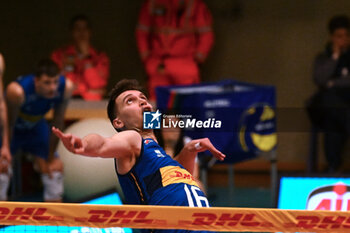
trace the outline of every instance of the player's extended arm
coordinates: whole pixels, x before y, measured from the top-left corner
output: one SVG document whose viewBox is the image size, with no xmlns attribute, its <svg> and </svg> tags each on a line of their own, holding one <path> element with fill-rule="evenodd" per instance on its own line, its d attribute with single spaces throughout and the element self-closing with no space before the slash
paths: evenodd
<svg viewBox="0 0 350 233">
<path fill-rule="evenodd" d="M 64 145 L 70 152 L 83 155 L 92 157 L 115 158 L 121 158 L 135 156 L 139 156 L 141 149 L 141 135 L 133 130 L 125 131 L 118 133 L 111 137 L 107 138 L 97 134 L 90 134 L 82 138 L 75 136 L 76 135 L 62 133 L 58 128 L 52 127 L 53 133 L 61 139 Z"/>
<path fill-rule="evenodd" d="M 183 149 L 180 152 L 175 158 L 175 160 L 185 167 L 185 169 L 189 171 L 192 175 L 195 165 L 195 159 L 198 152 L 202 152 L 208 150 L 212 153 L 212 155 L 218 159 L 218 160 L 223 161 L 226 156 L 214 147 L 208 138 L 203 138 L 201 139 L 193 140 L 185 145 Z"/>
</svg>

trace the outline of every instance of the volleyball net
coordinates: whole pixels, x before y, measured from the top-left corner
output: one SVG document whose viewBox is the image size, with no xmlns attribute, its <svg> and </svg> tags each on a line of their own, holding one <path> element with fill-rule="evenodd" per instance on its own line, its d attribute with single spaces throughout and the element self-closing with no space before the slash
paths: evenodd
<svg viewBox="0 0 350 233">
<path fill-rule="evenodd" d="M 51 203 L 8 202 L 0 202 L 0 225 L 7 226 L 14 226 L 18 225 L 51 226 L 46 232 L 54 232 L 57 227 L 86 227 L 86 229 L 104 229 L 104 231 L 100 230 L 89 230 L 84 232 L 122 232 L 119 228 L 150 229 L 179 229 L 236 232 L 338 232 L 350 231 L 350 212 L 334 211 L 323 211 L 289 210 L 249 208 L 223 208 L 219 207 L 205 208 L 197 208 L 165 206 L 123 205 L 112 206 L 108 205 L 73 204 Z M 67 228 L 67 232 L 77 233 L 82 231 Z"/>
</svg>

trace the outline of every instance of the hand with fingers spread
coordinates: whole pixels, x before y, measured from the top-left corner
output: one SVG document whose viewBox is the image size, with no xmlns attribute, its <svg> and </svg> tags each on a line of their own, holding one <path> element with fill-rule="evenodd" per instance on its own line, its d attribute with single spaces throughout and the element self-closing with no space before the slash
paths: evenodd
<svg viewBox="0 0 350 233">
<path fill-rule="evenodd" d="M 193 140 L 187 144 L 186 145 L 188 151 L 190 152 L 197 153 L 209 150 L 215 158 L 221 161 L 223 161 L 226 156 L 214 147 L 214 146 L 208 138 L 203 138 L 201 139 Z"/>
<path fill-rule="evenodd" d="M 221 161 L 223 161 L 226 156 L 214 147 L 213 145 L 208 138 L 201 138 L 203 139 L 199 139 L 193 140 L 185 145 L 183 149 L 181 151 L 174 159 L 180 163 L 183 166 L 192 174 L 193 174 L 195 164 L 195 160 L 198 152 L 202 152 L 208 150 L 210 151 L 215 158 Z"/>
<path fill-rule="evenodd" d="M 85 150 L 85 146 L 82 139 L 69 133 L 69 134 L 64 133 L 60 130 L 54 127 L 52 127 L 52 130 L 55 135 L 61 139 L 65 147 L 71 152 L 77 154 L 84 154 Z"/>
</svg>

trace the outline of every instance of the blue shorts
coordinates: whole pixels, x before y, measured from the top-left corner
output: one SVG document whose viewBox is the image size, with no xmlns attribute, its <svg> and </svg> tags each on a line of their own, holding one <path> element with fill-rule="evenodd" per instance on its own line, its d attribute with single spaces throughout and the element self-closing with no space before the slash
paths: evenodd
<svg viewBox="0 0 350 233">
<path fill-rule="evenodd" d="M 26 152 L 38 157 L 42 158 L 46 160 L 48 158 L 49 150 L 49 143 L 50 131 L 49 126 L 45 119 L 41 119 L 33 128 L 29 129 L 14 129 L 13 136 L 11 142 L 11 152 L 14 156 L 20 149 L 22 152 Z"/>
</svg>

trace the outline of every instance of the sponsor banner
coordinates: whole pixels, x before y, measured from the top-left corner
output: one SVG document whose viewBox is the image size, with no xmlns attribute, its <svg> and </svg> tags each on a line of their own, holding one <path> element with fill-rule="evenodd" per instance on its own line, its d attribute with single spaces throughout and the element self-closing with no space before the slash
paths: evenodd
<svg viewBox="0 0 350 233">
<path fill-rule="evenodd" d="M 350 177 L 293 177 L 283 176 L 280 180 L 278 204 L 278 208 L 282 209 L 317 210 L 346 211 L 350 210 Z"/>
<path fill-rule="evenodd" d="M 102 228 L 109 227 L 122 227 L 156 229 L 179 229 L 198 230 L 221 231 L 279 232 L 342 232 L 350 230 L 350 213 L 339 211 L 316 211 L 240 208 L 198 208 L 182 207 L 126 205 L 120 206 L 44 203 L 0 202 L 0 225 L 40 225 L 63 226 L 82 226 Z"/>
<path fill-rule="evenodd" d="M 157 108 L 158 112 L 163 114 L 160 128 L 171 128 L 178 127 L 184 130 L 184 135 L 193 138 L 209 138 L 215 147 L 228 156 L 220 163 L 235 163 L 253 158 L 257 156 L 262 152 L 268 152 L 273 150 L 277 147 L 276 104 L 276 97 L 275 88 L 271 86 L 256 85 L 232 80 L 225 80 L 220 82 L 178 86 L 164 86 L 156 88 L 157 98 Z M 158 122 L 150 115 L 147 119 L 147 126 L 159 126 Z M 167 111 L 179 118 L 178 122 L 172 118 L 167 117 Z M 198 156 L 208 156 L 208 152 L 201 152 Z"/>
</svg>

